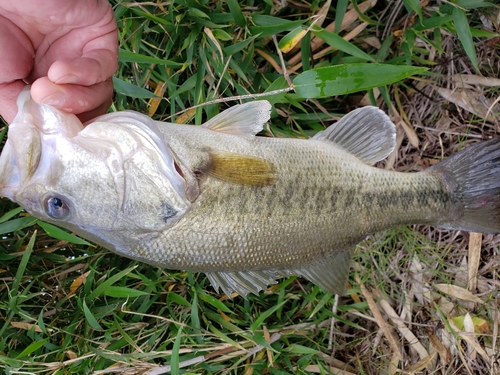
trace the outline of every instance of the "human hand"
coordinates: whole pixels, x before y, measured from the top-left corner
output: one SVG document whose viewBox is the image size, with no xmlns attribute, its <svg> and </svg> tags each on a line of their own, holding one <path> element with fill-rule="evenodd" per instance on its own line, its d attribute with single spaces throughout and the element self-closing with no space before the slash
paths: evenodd
<svg viewBox="0 0 500 375">
<path fill-rule="evenodd" d="M 106 112 L 110 104 L 113 91 L 111 77 L 117 68 L 117 27 L 110 4 L 105 0 L 45 0 L 40 2 L 31 0 L 0 0 L 0 115 L 9 123 L 13 120 L 17 111 L 16 99 L 21 90 L 28 84 L 32 84 L 31 95 L 36 102 L 49 104 L 78 115 L 83 122 Z"/>
</svg>

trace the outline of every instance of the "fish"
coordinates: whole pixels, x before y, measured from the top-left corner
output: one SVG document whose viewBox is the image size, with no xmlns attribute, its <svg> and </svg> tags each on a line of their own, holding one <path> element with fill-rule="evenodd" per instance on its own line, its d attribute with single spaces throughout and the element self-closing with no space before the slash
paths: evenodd
<svg viewBox="0 0 500 375">
<path fill-rule="evenodd" d="M 0 157 L 0 195 L 16 202 L 34 217 L 61 227 L 123 256 L 166 269 L 185 270 L 205 273 L 216 291 L 230 296 L 236 293 L 244 297 L 251 293 L 257 294 L 282 277 L 293 275 L 305 278 L 329 292 L 339 294 L 346 292 L 351 259 L 357 244 L 371 234 L 402 225 L 425 224 L 447 229 L 492 233 L 500 233 L 500 137 L 472 145 L 420 172 L 404 173 L 374 167 L 396 148 L 396 128 L 388 116 L 377 107 L 367 106 L 352 111 L 333 124 L 309 139 L 280 138 L 257 136 L 270 119 L 272 107 L 268 101 L 257 100 L 229 107 L 200 126 L 160 122 L 135 111 L 120 111 L 100 116 L 83 125 L 75 115 L 32 101 L 28 87 L 18 96 L 18 115 L 9 126 L 7 140 Z"/>
</svg>

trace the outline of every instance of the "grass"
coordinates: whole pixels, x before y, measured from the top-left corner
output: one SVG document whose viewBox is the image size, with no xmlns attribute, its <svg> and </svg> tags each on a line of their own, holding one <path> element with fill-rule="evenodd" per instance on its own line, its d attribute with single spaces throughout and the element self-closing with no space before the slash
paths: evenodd
<svg viewBox="0 0 500 375">
<path fill-rule="evenodd" d="M 394 374 L 402 371 L 407 374 L 499 374 L 499 236 L 480 236 L 420 226 L 399 228 L 375 235 L 358 246 L 352 270 L 348 295 L 337 298 L 300 278 L 285 279 L 258 296 L 229 299 L 215 293 L 203 274 L 164 270 L 119 257 L 102 248 L 87 245 L 40 224 L 8 201 L 2 200 L 0 224 L 0 366 L 6 374 L 163 374 Z M 287 7 L 279 2 L 196 1 L 158 2 L 124 2 L 112 0 L 120 31 L 120 66 L 115 79 L 117 91 L 112 110 L 134 109 L 160 120 L 199 124 L 233 103 L 193 107 L 209 101 L 280 91 L 267 97 L 274 105 L 273 117 L 266 134 L 281 137 L 307 137 L 334 121 L 338 116 L 361 105 L 376 104 L 390 114 L 398 127 L 398 150 L 379 166 L 402 171 L 419 171 L 465 145 L 496 134 L 498 122 L 498 85 L 490 85 L 499 77 L 498 8 L 481 1 L 436 2 L 401 1 L 356 3 L 342 0 L 333 5 L 316 2 L 290 1 Z M 398 73 L 398 66 L 408 64 L 429 69 L 411 79 L 396 75 L 390 83 L 358 92 L 349 76 L 342 84 L 343 95 L 313 92 L 306 100 L 300 78 L 309 69 L 356 63 L 366 75 L 372 62 L 389 64 L 389 71 Z M 478 270 L 475 286 L 469 284 L 468 270 Z M 489 78 L 490 86 L 477 82 L 477 71 Z M 276 47 L 294 46 L 290 53 L 279 52 Z M 154 91 L 165 99 L 159 100 L 150 94 Z M 335 21 L 329 32 L 323 29 Z M 296 85 L 292 91 L 287 79 Z M 483 107 L 494 109 L 488 115 Z"/>
</svg>

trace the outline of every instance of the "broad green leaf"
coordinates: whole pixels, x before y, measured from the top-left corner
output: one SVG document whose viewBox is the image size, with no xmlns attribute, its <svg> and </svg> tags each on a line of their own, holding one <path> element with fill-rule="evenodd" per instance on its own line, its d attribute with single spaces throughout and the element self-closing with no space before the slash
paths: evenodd
<svg viewBox="0 0 500 375">
<path fill-rule="evenodd" d="M 14 232 L 23 228 L 34 225 L 37 221 L 37 219 L 31 216 L 25 216 L 27 217 L 23 217 L 11 220 L 5 222 L 0 224 L 0 234 L 2 234 Z"/>
<path fill-rule="evenodd" d="M 95 330 L 100 331 L 104 330 L 103 329 L 98 322 L 91 312 L 86 303 L 84 299 L 83 301 L 83 309 L 85 317 L 90 326 Z"/>
<path fill-rule="evenodd" d="M 457 34 L 460 41 L 466 53 L 477 72 L 479 72 L 478 62 L 475 47 L 465 11 L 457 7 L 455 7 L 452 12 L 453 19 Z"/>
<path fill-rule="evenodd" d="M 402 65 L 376 64 L 346 64 L 308 70 L 298 75 L 293 81 L 294 89 L 298 96 L 305 98 L 316 98 L 342 95 L 350 93 L 362 91 L 400 81 L 410 76 L 421 73 L 428 69 L 424 68 Z"/>
<path fill-rule="evenodd" d="M 131 62 L 138 63 L 153 64 L 164 65 L 172 67 L 182 67 L 182 63 L 174 62 L 169 60 L 165 60 L 157 57 L 148 56 L 121 49 L 119 51 L 119 62 Z"/>
<path fill-rule="evenodd" d="M 18 356 L 16 356 L 17 359 L 26 357 L 28 356 L 42 347 L 48 340 L 50 339 L 46 338 L 39 341 L 36 341 L 27 346 Z"/>
<path fill-rule="evenodd" d="M 115 286 L 110 286 L 105 290 L 103 294 L 111 297 L 120 298 L 133 298 L 148 295 L 152 294 L 144 291 L 138 290 L 137 290 L 125 287 Z"/>
<path fill-rule="evenodd" d="M 93 246 L 92 244 L 76 236 L 71 234 L 60 228 L 48 223 L 43 222 L 38 220 L 37 223 L 48 235 L 54 238 L 76 244 L 84 245 Z"/>
<path fill-rule="evenodd" d="M 144 99 L 149 98 L 156 98 L 157 96 L 153 93 L 143 88 L 130 83 L 116 77 L 113 77 L 114 88 L 118 93 L 135 98 L 140 98 Z"/>
<path fill-rule="evenodd" d="M 323 29 L 318 31 L 313 31 L 314 34 L 325 42 L 329 45 L 335 48 L 348 54 L 359 58 L 365 60 L 370 61 L 374 61 L 374 58 L 362 51 L 357 47 L 344 39 L 338 35 Z"/>
</svg>

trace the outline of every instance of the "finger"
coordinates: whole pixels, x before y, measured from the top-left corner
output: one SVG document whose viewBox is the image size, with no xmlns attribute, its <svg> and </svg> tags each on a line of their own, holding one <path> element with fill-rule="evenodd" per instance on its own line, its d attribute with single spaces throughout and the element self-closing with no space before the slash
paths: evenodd
<svg viewBox="0 0 500 375">
<path fill-rule="evenodd" d="M 0 15 L 0 51 L 3 51 L 0 54 L 0 83 L 12 82 L 18 79 L 24 79 L 31 71 L 33 64 L 34 52 L 33 47 L 28 37 L 16 26 L 9 20 Z"/>
<path fill-rule="evenodd" d="M 94 51 L 86 56 L 71 60 L 60 60 L 53 63 L 49 69 L 47 76 L 54 84 L 73 84 L 85 86 L 91 86 L 104 81 L 111 77 L 117 69 L 117 55 L 113 51 L 103 50 Z M 98 55 L 98 59 L 92 56 Z"/>
<path fill-rule="evenodd" d="M 91 111 L 102 106 L 104 103 L 108 103 L 112 97 L 113 93 L 113 84 L 111 79 L 96 84 L 88 87 L 79 85 L 69 84 L 55 84 L 45 76 L 33 82 L 31 90 L 31 94 L 34 101 L 39 103 L 48 104 L 71 113 L 80 114 Z"/>
<path fill-rule="evenodd" d="M 4 119 L 6 123 L 10 124 L 13 120 L 17 113 L 17 106 L 16 102 L 19 94 L 26 85 L 21 81 L 16 81 L 6 84 L 0 84 L 0 116 Z"/>
</svg>

